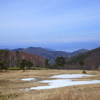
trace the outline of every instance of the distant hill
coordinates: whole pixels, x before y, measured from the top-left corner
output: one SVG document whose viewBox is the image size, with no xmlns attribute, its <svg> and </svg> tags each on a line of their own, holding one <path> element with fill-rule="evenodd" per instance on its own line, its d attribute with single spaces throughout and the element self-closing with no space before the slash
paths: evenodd
<svg viewBox="0 0 100 100">
<path fill-rule="evenodd" d="M 20 50 L 31 54 L 40 55 L 47 59 L 49 59 L 50 63 L 54 63 L 54 61 L 56 58 L 56 57 L 60 56 L 67 57 L 70 55 L 66 52 L 60 51 L 51 51 L 51 49 L 48 50 L 40 47 L 28 47 L 30 48 L 22 49 L 23 48 L 19 49 L 21 48 L 15 49 L 12 51 L 20 51 Z"/>
<path fill-rule="evenodd" d="M 85 49 L 82 49 L 75 51 L 71 53 L 71 57 L 72 57 L 78 54 L 83 53 L 88 51 L 90 50 Z"/>
<path fill-rule="evenodd" d="M 22 48 L 15 49 L 12 51 L 23 51 L 31 54 L 40 55 L 47 59 L 49 59 L 50 63 L 54 63 L 54 61 L 56 58 L 57 57 L 61 56 L 65 57 L 69 57 L 68 58 L 78 54 L 81 53 L 86 52 L 84 51 L 88 51 L 86 49 L 82 49 L 74 52 L 72 53 L 70 53 L 62 51 L 57 51 L 50 49 L 38 47 L 27 47 L 29 48 L 24 48 L 26 49 Z"/>
<path fill-rule="evenodd" d="M 85 65 L 84 65 L 86 69 L 98 69 L 98 67 L 100 64 L 100 47 L 86 52 L 85 52 L 72 57 L 73 58 L 68 59 L 67 62 L 67 66 L 70 65 L 74 65 L 75 68 L 79 67 L 80 67 L 78 62 L 79 62 L 80 59 L 84 59 Z M 75 66 L 76 64 L 76 67 Z M 70 67 L 71 69 L 71 66 Z"/>
<path fill-rule="evenodd" d="M 47 48 L 43 48 L 50 51 L 57 51 L 52 49 Z"/>
<path fill-rule="evenodd" d="M 31 54 L 24 52 L 17 52 L 3 49 L 1 50 L 0 51 L 0 61 L 2 62 L 3 61 L 5 65 L 5 68 L 12 67 L 19 67 L 20 66 L 23 59 L 25 59 L 27 62 L 27 64 L 30 64 L 30 62 L 34 64 L 30 66 L 33 67 L 45 67 L 45 60 L 42 56 Z M 2 70 L 2 68 L 0 65 L 0 70 Z M 24 49 L 19 49 L 19 51 L 23 50 Z M 27 65 L 28 68 L 30 65 Z"/>
<path fill-rule="evenodd" d="M 13 51 L 23 51 L 25 49 L 23 48 L 18 48 L 16 49 L 11 50 Z"/>
</svg>

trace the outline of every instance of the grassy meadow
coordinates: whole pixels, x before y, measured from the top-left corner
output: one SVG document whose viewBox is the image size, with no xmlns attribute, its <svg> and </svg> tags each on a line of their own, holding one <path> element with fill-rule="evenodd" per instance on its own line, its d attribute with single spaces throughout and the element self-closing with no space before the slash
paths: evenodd
<svg viewBox="0 0 100 100">
<path fill-rule="evenodd" d="M 27 92 L 23 91 L 20 91 L 20 89 L 28 88 L 33 87 L 45 85 L 48 85 L 45 83 L 34 83 L 26 81 L 22 81 L 19 79 L 26 78 L 36 78 L 38 80 L 34 80 L 32 81 L 35 82 L 43 80 L 50 80 L 50 76 L 54 75 L 67 74 L 82 74 L 82 70 L 27 70 L 24 72 L 21 70 L 13 70 L 15 71 L 7 70 L 9 71 L 4 71 L 0 73 L 0 100 L 100 100 L 100 84 L 96 84 L 80 85 L 68 86 L 54 89 L 38 90 L 32 90 Z M 82 78 L 80 78 L 76 79 L 80 81 L 95 80 L 100 80 L 100 71 L 87 71 L 86 70 L 87 74 L 93 75 L 95 76 L 86 76 Z"/>
</svg>

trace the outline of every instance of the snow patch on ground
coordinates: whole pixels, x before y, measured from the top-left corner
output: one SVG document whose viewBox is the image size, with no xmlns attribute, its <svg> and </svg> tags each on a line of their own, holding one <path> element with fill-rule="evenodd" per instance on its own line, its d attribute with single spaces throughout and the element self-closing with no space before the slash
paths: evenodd
<svg viewBox="0 0 100 100">
<path fill-rule="evenodd" d="M 38 82 L 40 83 L 48 83 L 48 86 L 40 86 L 34 87 L 23 89 L 21 89 L 27 91 L 32 90 L 36 90 L 49 89 L 62 87 L 74 85 L 80 85 L 87 84 L 91 84 L 100 83 L 100 80 L 84 81 L 72 81 L 71 79 L 67 80 L 69 79 L 63 79 L 65 80 L 61 79 L 60 79 L 58 80 L 46 80 Z"/>
<path fill-rule="evenodd" d="M 27 78 L 23 79 L 20 80 L 24 81 L 28 81 L 37 80 L 34 78 Z"/>
<path fill-rule="evenodd" d="M 48 83 L 48 86 L 41 86 L 33 87 L 24 89 L 20 89 L 26 91 L 32 90 L 36 90 L 49 89 L 62 87 L 74 85 L 78 85 L 89 84 L 93 84 L 100 83 L 100 80 L 85 81 L 75 81 L 75 79 L 56 79 L 58 80 L 54 79 L 56 80 L 45 80 L 37 82 L 39 83 Z M 94 75 L 90 75 L 78 74 L 66 74 L 62 75 L 55 75 L 50 78 L 80 78 L 86 76 L 92 76 Z M 34 78 L 30 78 L 26 79 L 21 79 L 25 81 L 27 81 L 25 80 L 30 81 L 36 79 Z"/>
<path fill-rule="evenodd" d="M 50 78 L 80 78 L 86 76 L 92 76 L 94 75 L 89 75 L 85 74 L 87 75 L 81 74 L 65 74 L 61 75 L 55 75 Z"/>
</svg>

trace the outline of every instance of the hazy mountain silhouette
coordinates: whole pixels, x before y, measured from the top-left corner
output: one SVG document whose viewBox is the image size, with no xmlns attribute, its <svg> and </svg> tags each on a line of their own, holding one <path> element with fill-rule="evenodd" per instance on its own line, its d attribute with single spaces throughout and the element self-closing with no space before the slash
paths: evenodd
<svg viewBox="0 0 100 100">
<path fill-rule="evenodd" d="M 47 59 L 49 59 L 50 63 L 53 63 L 56 58 L 57 57 L 61 57 L 59 56 L 70 58 L 68 57 L 72 57 L 78 54 L 88 51 L 87 49 L 81 49 L 71 53 L 66 52 L 62 51 L 56 51 L 52 49 L 45 48 L 37 47 L 30 47 L 26 48 L 19 48 L 11 50 L 13 51 L 22 51 L 33 54 L 38 55 L 40 55 Z"/>
</svg>

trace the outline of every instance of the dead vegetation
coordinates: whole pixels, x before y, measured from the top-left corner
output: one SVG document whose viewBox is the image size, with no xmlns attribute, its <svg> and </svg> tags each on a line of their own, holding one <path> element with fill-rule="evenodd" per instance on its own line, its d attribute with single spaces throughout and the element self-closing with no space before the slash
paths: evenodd
<svg viewBox="0 0 100 100">
<path fill-rule="evenodd" d="M 22 72 L 21 70 L 19 71 L 9 71 L 0 73 L 0 99 L 3 100 L 36 100 L 99 100 L 100 98 L 100 84 L 81 85 L 69 86 L 64 87 L 55 89 L 39 90 L 41 91 L 36 90 L 32 90 L 28 92 L 20 91 L 19 90 L 24 88 L 28 88 L 37 86 L 48 85 L 45 83 L 32 83 L 36 81 L 37 80 L 33 80 L 33 82 L 25 82 L 20 80 L 20 79 L 25 78 L 35 78 L 40 81 L 41 80 L 51 79 L 50 78 L 50 76 L 54 75 L 67 74 L 80 74 L 83 72 L 80 70 L 26 70 L 26 72 Z M 100 71 L 85 71 L 88 73 L 86 74 L 95 75 L 95 76 L 80 78 L 76 80 L 78 80 L 82 81 L 83 80 L 100 80 Z"/>
</svg>

